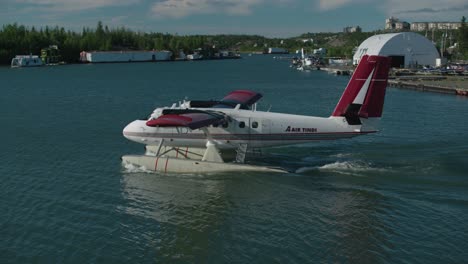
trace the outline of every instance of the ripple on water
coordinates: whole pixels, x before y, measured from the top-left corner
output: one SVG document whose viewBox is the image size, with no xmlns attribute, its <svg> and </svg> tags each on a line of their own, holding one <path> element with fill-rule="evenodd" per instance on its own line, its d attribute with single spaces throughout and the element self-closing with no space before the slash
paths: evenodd
<svg viewBox="0 0 468 264">
<path fill-rule="evenodd" d="M 121 155 L 144 153 L 143 148 L 121 137 L 122 128 L 134 119 L 150 113 L 155 106 L 167 105 L 186 96 L 195 99 L 215 99 L 237 87 L 245 87 L 265 94 L 257 109 L 268 109 L 272 103 L 274 111 L 326 116 L 331 113 L 347 80 L 316 71 L 308 75 L 288 70 L 286 61 L 272 61 L 270 56 L 252 56 L 241 60 L 188 63 L 143 63 L 69 66 L 14 70 L 0 67 L 0 111 L 2 144 L 0 153 L 2 182 L 0 186 L 0 255 L 3 260 L 19 263 L 42 262 L 48 263 L 89 262 L 127 263 L 131 262 L 192 263 L 314 263 L 318 262 L 355 263 L 466 263 L 468 243 L 467 146 L 465 114 L 467 101 L 453 96 L 392 89 L 387 90 L 384 115 L 379 133 L 346 141 L 324 142 L 264 150 L 264 156 L 250 158 L 251 162 L 285 167 L 296 174 L 223 173 L 204 175 L 178 175 L 149 173 L 146 169 L 120 165 Z"/>
</svg>

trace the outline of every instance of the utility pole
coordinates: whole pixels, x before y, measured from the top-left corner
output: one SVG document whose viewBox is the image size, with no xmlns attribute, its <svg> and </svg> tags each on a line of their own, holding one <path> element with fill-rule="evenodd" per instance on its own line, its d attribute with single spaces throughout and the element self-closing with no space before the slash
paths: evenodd
<svg viewBox="0 0 468 264">
<path fill-rule="evenodd" d="M 447 26 L 443 26 L 445 27 L 445 33 L 442 34 L 441 45 L 441 56 L 443 59 L 443 56 L 446 44 L 446 40 L 448 35 L 448 31 Z"/>
</svg>

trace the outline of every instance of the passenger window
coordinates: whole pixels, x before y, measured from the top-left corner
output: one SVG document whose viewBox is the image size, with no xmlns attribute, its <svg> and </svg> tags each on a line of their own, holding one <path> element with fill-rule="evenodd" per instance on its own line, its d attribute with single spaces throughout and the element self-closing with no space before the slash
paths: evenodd
<svg viewBox="0 0 468 264">
<path fill-rule="evenodd" d="M 239 124 L 240 129 L 241 128 L 245 128 L 245 122 L 243 121 L 242 120 Z"/>
<path fill-rule="evenodd" d="M 253 123 L 252 121 L 252 128 L 258 128 L 258 122 L 254 121 Z"/>
</svg>

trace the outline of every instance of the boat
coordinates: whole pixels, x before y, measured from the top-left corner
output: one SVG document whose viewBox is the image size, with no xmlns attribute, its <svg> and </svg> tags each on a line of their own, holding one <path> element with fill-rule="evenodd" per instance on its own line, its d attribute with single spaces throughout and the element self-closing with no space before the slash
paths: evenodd
<svg viewBox="0 0 468 264">
<path fill-rule="evenodd" d="M 36 55 L 18 55 L 13 58 L 11 62 L 11 66 L 12 68 L 23 67 L 32 67 L 43 66 L 43 63 L 40 57 Z"/>
<path fill-rule="evenodd" d="M 212 59 L 240 59 L 241 57 L 239 53 L 233 51 L 223 50 L 216 53 L 215 53 Z"/>
<path fill-rule="evenodd" d="M 271 47 L 267 49 L 265 49 L 264 54 L 289 54 L 289 51 L 288 50 L 284 48 Z"/>
<path fill-rule="evenodd" d="M 299 58 L 294 58 L 292 62 L 292 67 L 294 67 L 298 70 L 302 71 L 319 70 L 321 69 L 320 65 L 321 66 L 319 58 L 311 56 L 308 56 L 305 54 L 303 49 L 301 49 L 301 57 Z"/>
<path fill-rule="evenodd" d="M 194 52 L 193 54 L 188 54 L 186 57 L 187 60 L 199 60 L 203 59 L 203 55 L 198 52 Z"/>
</svg>

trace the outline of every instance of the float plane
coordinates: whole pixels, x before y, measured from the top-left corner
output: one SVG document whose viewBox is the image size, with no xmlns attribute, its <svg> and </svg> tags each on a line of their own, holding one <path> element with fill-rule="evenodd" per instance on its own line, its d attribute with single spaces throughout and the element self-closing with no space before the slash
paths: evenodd
<svg viewBox="0 0 468 264">
<path fill-rule="evenodd" d="M 190 173 L 228 171 L 252 171 L 285 172 L 281 168 L 244 164 L 246 152 L 263 148 L 305 143 L 326 140 L 344 139 L 377 132 L 377 126 L 382 114 L 390 64 L 390 57 L 364 55 L 361 60 L 330 117 L 320 117 L 288 114 L 257 110 L 257 101 L 263 96 L 259 93 L 248 90 L 235 90 L 220 100 L 193 100 L 176 103 L 169 107 L 156 108 L 147 120 L 134 120 L 124 128 L 123 134 L 127 139 L 146 145 L 146 155 L 126 155 L 122 157 L 123 162 L 145 167 L 151 171 Z"/>
</svg>

